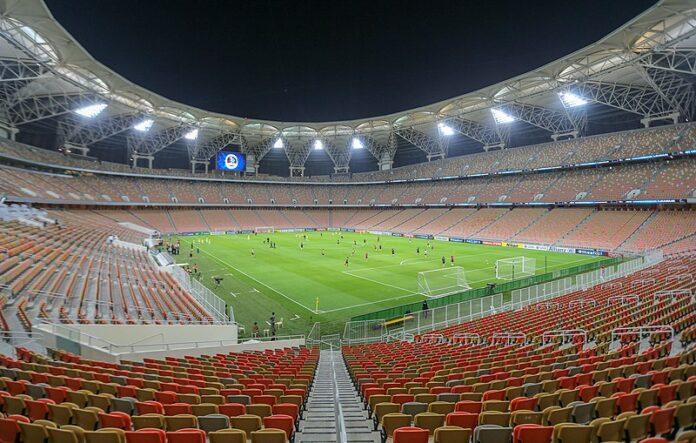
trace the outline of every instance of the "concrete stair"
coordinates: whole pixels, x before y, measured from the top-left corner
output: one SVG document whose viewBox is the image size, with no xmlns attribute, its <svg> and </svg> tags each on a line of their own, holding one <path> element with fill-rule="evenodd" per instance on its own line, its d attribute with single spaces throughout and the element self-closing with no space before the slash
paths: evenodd
<svg viewBox="0 0 696 443">
<path fill-rule="evenodd" d="M 358 394 L 353 385 L 341 354 L 339 350 L 322 350 L 320 356 L 317 372 L 306 404 L 305 412 L 299 424 L 299 429 L 295 439 L 296 443 L 315 442 L 328 443 L 332 442 L 343 443 L 376 443 L 380 442 L 379 433 L 372 430 L 372 423 L 369 419 Z"/>
</svg>

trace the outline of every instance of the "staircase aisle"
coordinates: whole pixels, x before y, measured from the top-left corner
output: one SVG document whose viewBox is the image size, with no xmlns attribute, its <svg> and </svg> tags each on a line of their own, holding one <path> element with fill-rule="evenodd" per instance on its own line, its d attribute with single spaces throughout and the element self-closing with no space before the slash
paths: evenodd
<svg viewBox="0 0 696 443">
<path fill-rule="evenodd" d="M 380 441 L 378 432 L 372 431 L 372 422 L 368 419 L 359 396 L 354 388 L 340 351 L 322 350 L 320 356 L 317 372 L 306 406 L 303 418 L 300 422 L 296 443 L 314 442 L 361 443 L 376 443 Z"/>
</svg>

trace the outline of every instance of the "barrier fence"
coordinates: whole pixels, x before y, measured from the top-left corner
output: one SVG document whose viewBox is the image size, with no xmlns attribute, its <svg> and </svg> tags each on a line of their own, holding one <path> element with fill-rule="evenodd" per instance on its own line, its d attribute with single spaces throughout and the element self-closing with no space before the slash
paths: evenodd
<svg viewBox="0 0 696 443">
<path fill-rule="evenodd" d="M 503 293 L 483 296 L 460 302 L 431 308 L 425 311 L 421 310 L 421 304 L 410 305 L 415 311 L 394 311 L 397 322 L 385 321 L 385 318 L 373 318 L 361 320 L 352 320 L 346 323 L 344 330 L 344 343 L 349 345 L 381 341 L 387 341 L 396 336 L 404 337 L 426 333 L 501 312 L 520 309 L 526 306 L 600 284 L 612 284 L 607 282 L 625 276 L 663 261 L 662 253 L 650 255 L 611 265 L 605 265 L 600 269 L 595 269 L 581 274 L 568 276 L 551 281 L 513 290 L 507 298 Z M 466 293 L 476 293 L 475 289 Z"/>
<path fill-rule="evenodd" d="M 428 299 L 428 307 L 433 308 L 438 308 L 472 299 L 477 299 L 482 297 L 505 293 L 525 287 L 559 279 L 565 277 L 615 265 L 621 262 L 622 258 L 608 258 L 608 259 L 567 268 L 498 284 L 494 288 L 486 287 L 469 290 L 443 297 Z M 385 320 L 403 316 L 410 312 L 420 311 L 422 302 L 415 302 L 381 310 L 353 317 L 350 321 L 375 320 Z"/>
<path fill-rule="evenodd" d="M 167 271 L 178 281 L 182 288 L 189 292 L 195 299 L 203 305 L 217 321 L 224 322 L 234 322 L 234 316 L 233 309 L 229 306 L 229 317 L 226 312 L 228 308 L 227 304 L 219 297 L 197 280 L 191 278 L 189 274 L 184 269 L 177 265 L 171 265 L 162 268 Z M 171 263 L 174 263 L 173 258 L 166 253 L 163 253 Z"/>
</svg>

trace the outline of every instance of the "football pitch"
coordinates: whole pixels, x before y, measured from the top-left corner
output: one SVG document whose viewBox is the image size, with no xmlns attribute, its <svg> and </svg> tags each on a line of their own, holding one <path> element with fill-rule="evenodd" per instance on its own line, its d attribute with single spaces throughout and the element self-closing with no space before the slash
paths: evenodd
<svg viewBox="0 0 696 443">
<path fill-rule="evenodd" d="M 442 257 L 446 257 L 444 268 L 451 266 L 450 261 L 454 255 L 454 266 L 462 268 L 467 284 L 473 288 L 506 281 L 496 279 L 495 260 L 522 256 L 536 259 L 536 275 L 601 260 L 601 257 L 504 247 L 347 232 L 316 231 L 318 232 L 179 236 L 182 251 L 174 258 L 181 264 L 197 264 L 201 272 L 200 281 L 233 307 L 235 318 L 249 333 L 254 322 L 258 322 L 261 332 L 268 327 L 267 321 L 273 311 L 282 324 L 278 335 L 306 334 L 315 322 L 322 322 L 322 333 L 339 332 L 350 317 L 402 304 L 425 300 L 417 281 L 418 273 L 443 268 Z M 222 280 L 217 285 L 215 277 Z"/>
</svg>

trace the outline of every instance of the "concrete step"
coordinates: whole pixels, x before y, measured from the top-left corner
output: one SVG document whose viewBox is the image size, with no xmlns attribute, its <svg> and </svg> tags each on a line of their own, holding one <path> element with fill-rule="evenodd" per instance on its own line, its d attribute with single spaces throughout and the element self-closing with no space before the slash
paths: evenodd
<svg viewBox="0 0 696 443">
<path fill-rule="evenodd" d="M 303 418 L 300 422 L 296 439 L 297 443 L 309 442 L 366 443 L 376 443 L 380 442 L 378 432 L 372 431 L 372 423 L 368 419 L 358 394 L 355 390 L 340 352 L 327 350 L 321 352 L 315 379 L 307 401 L 306 408 Z"/>
</svg>

